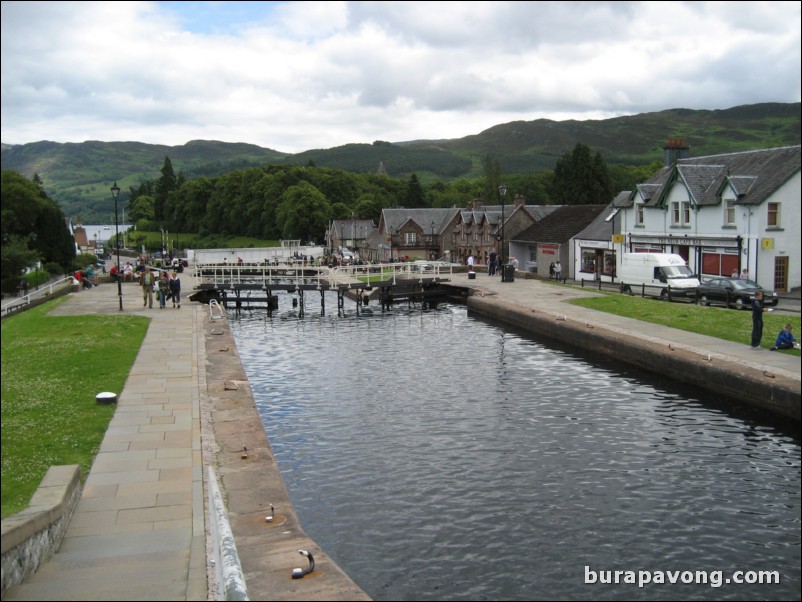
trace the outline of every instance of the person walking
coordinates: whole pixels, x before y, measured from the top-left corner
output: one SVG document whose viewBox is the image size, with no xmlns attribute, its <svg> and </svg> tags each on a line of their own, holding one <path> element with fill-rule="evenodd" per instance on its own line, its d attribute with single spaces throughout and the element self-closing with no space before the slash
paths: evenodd
<svg viewBox="0 0 802 602">
<path fill-rule="evenodd" d="M 752 349 L 759 350 L 763 331 L 763 312 L 767 310 L 764 305 L 764 296 L 762 291 L 755 292 L 755 294 L 751 304 L 752 310 L 752 320 L 753 324 L 751 340 L 751 345 Z"/>
<path fill-rule="evenodd" d="M 180 308 L 180 299 L 181 283 L 176 271 L 174 271 L 171 278 L 169 282 L 169 289 L 174 309 L 175 307 Z"/>
<path fill-rule="evenodd" d="M 555 280 L 559 282 L 561 279 L 561 272 L 562 270 L 560 261 L 559 260 L 555 262 L 554 267 L 554 272 Z"/>
<path fill-rule="evenodd" d="M 474 258 L 472 254 L 468 256 L 467 263 L 470 272 L 474 271 Z"/>
<path fill-rule="evenodd" d="M 496 274 L 497 266 L 497 254 L 494 250 L 489 253 L 488 271 L 488 275 L 493 276 Z"/>
<path fill-rule="evenodd" d="M 158 295 L 159 305 L 160 309 L 164 309 L 166 305 L 167 296 L 169 292 L 169 285 L 167 277 L 167 273 L 162 271 L 159 276 L 158 285 Z"/>
<path fill-rule="evenodd" d="M 153 299 L 154 279 L 149 266 L 147 266 L 141 274 L 140 277 L 140 286 L 142 287 L 143 295 L 143 307 L 147 306 L 152 309 L 153 305 Z"/>
</svg>

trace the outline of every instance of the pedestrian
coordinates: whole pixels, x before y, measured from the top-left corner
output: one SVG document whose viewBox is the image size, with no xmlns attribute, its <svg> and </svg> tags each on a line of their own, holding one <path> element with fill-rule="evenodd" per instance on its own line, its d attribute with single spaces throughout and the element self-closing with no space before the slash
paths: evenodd
<svg viewBox="0 0 802 602">
<path fill-rule="evenodd" d="M 787 323 L 784 329 L 779 334 L 771 350 L 784 349 L 789 349 L 794 348 L 797 341 L 792 333 L 792 323 Z"/>
<path fill-rule="evenodd" d="M 519 265 L 519 260 L 515 257 L 513 256 L 511 259 L 511 264 L 513 268 L 513 271 L 517 270 Z"/>
<path fill-rule="evenodd" d="M 559 260 L 557 260 L 554 265 L 554 272 L 555 280 L 560 281 L 561 279 L 561 270 L 562 272 L 561 264 Z"/>
<path fill-rule="evenodd" d="M 147 306 L 152 309 L 153 305 L 153 290 L 155 282 L 149 266 L 146 266 L 144 270 L 140 275 L 140 286 L 142 287 L 143 295 L 143 307 Z"/>
<path fill-rule="evenodd" d="M 555 267 L 555 263 L 553 262 L 551 262 L 549 268 L 549 277 L 550 279 L 554 279 Z"/>
<path fill-rule="evenodd" d="M 180 299 L 181 283 L 178 277 L 177 272 L 174 271 L 171 278 L 169 282 L 169 288 L 174 309 L 175 307 L 180 308 Z"/>
<path fill-rule="evenodd" d="M 494 250 L 489 253 L 488 271 L 488 275 L 493 276 L 496 274 L 497 264 L 497 255 Z"/>
<path fill-rule="evenodd" d="M 162 271 L 159 276 L 158 285 L 158 293 L 159 305 L 160 309 L 164 309 L 166 306 L 166 302 L 169 291 L 169 285 L 166 272 Z"/>
<path fill-rule="evenodd" d="M 763 312 L 767 310 L 764 305 L 764 296 L 762 291 L 757 291 L 752 300 L 752 320 L 753 324 L 751 342 L 752 349 L 759 350 L 763 331 Z"/>
<path fill-rule="evenodd" d="M 746 280 L 750 276 L 748 275 L 748 271 L 745 267 L 741 272 L 740 275 L 740 279 Z"/>
<path fill-rule="evenodd" d="M 468 256 L 467 263 L 469 268 L 469 272 L 473 272 L 474 270 L 474 258 L 472 254 Z"/>
</svg>

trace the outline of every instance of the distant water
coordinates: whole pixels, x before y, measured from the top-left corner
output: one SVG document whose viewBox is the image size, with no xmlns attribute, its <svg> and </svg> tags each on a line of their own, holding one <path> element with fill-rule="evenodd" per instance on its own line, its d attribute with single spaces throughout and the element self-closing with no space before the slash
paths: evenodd
<svg viewBox="0 0 802 602">
<path fill-rule="evenodd" d="M 232 315 L 232 328 L 273 450 L 304 530 L 375 600 L 692 600 L 800 600 L 800 443 L 797 429 L 786 433 L 764 420 L 730 415 L 708 400 L 658 383 L 644 372 L 616 371 L 470 317 L 463 306 L 446 306 L 436 311 L 397 309 L 386 315 L 336 317 L 336 301 L 327 299 L 328 316 L 309 314 L 301 320 L 286 314 L 268 318 L 262 310 Z M 646 571 L 654 580 L 660 571 L 705 571 L 709 580 L 733 578 L 736 571 L 778 571 L 781 584 L 601 584 L 616 571 Z"/>
</svg>

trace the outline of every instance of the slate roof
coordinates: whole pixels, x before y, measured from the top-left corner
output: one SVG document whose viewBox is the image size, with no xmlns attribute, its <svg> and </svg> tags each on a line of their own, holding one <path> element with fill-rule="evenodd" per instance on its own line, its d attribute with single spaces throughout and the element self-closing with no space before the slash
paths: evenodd
<svg viewBox="0 0 802 602">
<path fill-rule="evenodd" d="M 615 210 L 616 213 L 621 209 L 615 205 L 615 199 L 585 228 L 576 234 L 574 238 L 585 240 L 593 240 L 610 241 L 613 234 L 621 232 L 620 219 L 606 221 Z M 624 191 L 618 195 L 630 195 L 630 191 Z"/>
<path fill-rule="evenodd" d="M 789 179 L 800 170 L 802 154 L 800 145 L 788 147 L 784 147 L 683 159 L 670 166 L 664 167 L 647 182 L 637 185 L 636 189 L 646 201 L 645 206 L 660 207 L 665 205 L 668 193 L 675 182 L 680 181 L 687 187 L 692 204 L 701 206 L 721 204 L 721 196 L 726 187 L 731 187 L 737 196 L 736 204 L 746 205 L 760 205 Z M 631 207 L 635 197 L 634 192 L 624 199 L 616 197 L 616 207 Z"/>
<path fill-rule="evenodd" d="M 579 232 L 583 230 L 595 219 L 609 209 L 609 205 L 563 205 L 557 207 L 554 211 L 516 236 L 515 241 L 538 243 L 548 242 L 561 244 L 567 242 Z"/>
<path fill-rule="evenodd" d="M 441 234 L 443 230 L 453 218 L 461 210 L 453 208 L 390 208 L 382 210 L 382 219 L 380 223 L 384 235 L 391 235 L 397 232 L 400 227 L 409 220 L 413 221 L 421 227 L 426 234 L 430 231 L 430 225 L 434 220 L 435 224 L 435 234 Z"/>
</svg>

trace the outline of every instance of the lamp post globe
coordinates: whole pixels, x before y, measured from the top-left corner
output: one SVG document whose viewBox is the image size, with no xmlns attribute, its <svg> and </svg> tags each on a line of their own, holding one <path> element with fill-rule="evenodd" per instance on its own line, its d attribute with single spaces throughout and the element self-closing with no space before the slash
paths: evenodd
<svg viewBox="0 0 802 602">
<path fill-rule="evenodd" d="M 121 280 L 122 282 L 120 267 L 120 253 L 119 230 L 118 207 L 118 198 L 120 189 L 115 181 L 113 186 L 111 188 L 111 193 L 114 200 L 115 210 L 115 241 L 117 265 L 117 281 L 118 287 L 119 309 L 121 312 L 123 309 Z"/>
</svg>

